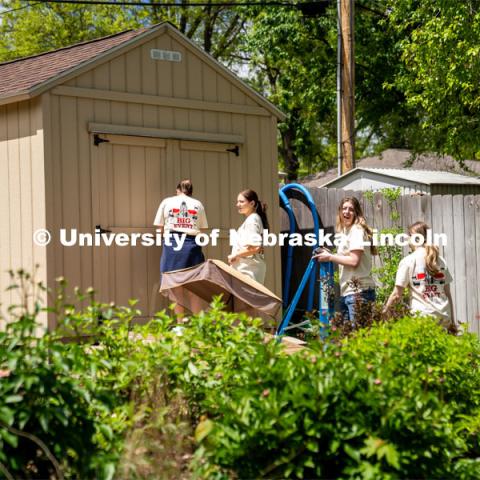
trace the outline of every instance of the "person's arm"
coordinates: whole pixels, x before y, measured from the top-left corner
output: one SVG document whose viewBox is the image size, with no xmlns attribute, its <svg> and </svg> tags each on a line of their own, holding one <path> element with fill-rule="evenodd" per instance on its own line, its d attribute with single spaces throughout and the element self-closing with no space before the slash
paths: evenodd
<svg viewBox="0 0 480 480">
<path fill-rule="evenodd" d="M 448 299 L 451 312 L 451 321 L 455 326 L 455 319 L 454 314 L 453 301 L 452 299 L 450 285 L 448 284 L 446 284 L 444 288 L 445 294 L 446 295 Z"/>
<path fill-rule="evenodd" d="M 390 295 L 383 309 L 384 313 L 388 311 L 394 305 L 399 302 L 402 298 L 404 290 L 404 287 L 397 285 L 395 285 L 394 289 Z"/>
<path fill-rule="evenodd" d="M 248 257 L 260 252 L 261 252 L 262 248 L 262 246 L 257 246 L 247 245 L 244 249 L 238 252 L 234 255 L 232 254 L 227 256 L 229 264 L 235 263 L 237 261 L 241 258 L 244 257 Z"/>
<path fill-rule="evenodd" d="M 394 288 L 387 301 L 382 311 L 384 313 L 388 312 L 391 308 L 395 304 L 402 300 L 403 295 L 405 288 L 410 287 L 410 281 L 412 274 L 411 267 L 409 261 L 409 257 L 406 257 L 399 263 L 395 278 L 395 284 Z"/>
<path fill-rule="evenodd" d="M 351 251 L 346 255 L 332 254 L 325 250 L 323 251 L 313 257 L 320 262 L 332 262 L 341 265 L 356 268 L 359 264 L 361 260 L 363 254 L 363 250 L 355 250 Z"/>
<path fill-rule="evenodd" d="M 200 202 L 198 213 L 198 230 L 203 233 L 205 233 L 210 230 L 210 234 L 211 233 L 211 229 L 209 227 L 208 223 L 204 206 Z"/>
<path fill-rule="evenodd" d="M 241 248 L 236 254 L 231 254 L 227 257 L 229 264 L 233 264 L 243 257 L 249 257 L 262 251 L 263 247 L 261 243 L 262 239 L 262 231 L 263 225 L 252 216 L 245 223 L 245 229 L 241 234 L 245 242 L 257 243 L 255 245 L 248 243 Z"/>
<path fill-rule="evenodd" d="M 165 200 L 163 200 L 160 204 L 155 216 L 155 218 L 153 222 L 153 224 L 160 233 L 163 233 L 164 229 L 164 218 Z"/>
<path fill-rule="evenodd" d="M 355 268 L 359 265 L 364 252 L 365 234 L 364 229 L 360 226 L 354 224 L 347 238 L 348 240 L 348 247 L 343 251 L 346 253 L 338 254 L 332 254 L 327 250 L 323 250 L 317 255 L 314 258 L 321 262 L 330 261 L 339 265 Z"/>
</svg>

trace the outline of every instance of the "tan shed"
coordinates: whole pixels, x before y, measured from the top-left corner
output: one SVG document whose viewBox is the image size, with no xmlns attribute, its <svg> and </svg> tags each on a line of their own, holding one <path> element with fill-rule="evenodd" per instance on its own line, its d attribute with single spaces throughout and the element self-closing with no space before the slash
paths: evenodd
<svg viewBox="0 0 480 480">
<path fill-rule="evenodd" d="M 207 257 L 225 259 L 230 249 L 228 238 L 229 229 L 238 227 L 242 220 L 234 207 L 237 192 L 253 187 L 268 204 L 272 231 L 279 232 L 277 177 L 277 121 L 285 118 L 281 112 L 167 23 L 135 31 L 130 31 L 31 57 L 0 64 L 0 223 L 0 281 L 1 301 L 4 306 L 12 301 L 11 294 L 4 291 L 9 282 L 7 270 L 22 267 L 29 270 L 39 263 L 37 278 L 52 288 L 57 277 L 64 276 L 71 286 L 93 287 L 100 292 L 101 300 L 125 304 L 129 298 L 138 298 L 140 308 L 147 317 L 166 305 L 158 293 L 160 246 L 79 246 L 80 234 L 93 234 L 96 226 L 114 232 L 137 233 L 156 233 L 152 223 L 160 200 L 175 193 L 176 183 L 183 178 L 192 178 L 195 196 L 205 204 L 210 228 L 220 228 L 220 245 L 206 248 Z M 267 287 L 280 294 L 281 270 L 279 248 L 267 248 Z M 48 230 L 53 238 L 47 247 L 34 244 L 33 237 L 39 228 Z M 76 246 L 63 245 L 74 240 L 72 229 L 77 231 Z"/>
</svg>

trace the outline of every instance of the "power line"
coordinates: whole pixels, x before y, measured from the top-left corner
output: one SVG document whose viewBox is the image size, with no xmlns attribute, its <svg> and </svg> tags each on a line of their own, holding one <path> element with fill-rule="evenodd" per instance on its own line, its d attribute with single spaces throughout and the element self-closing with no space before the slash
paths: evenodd
<svg viewBox="0 0 480 480">
<path fill-rule="evenodd" d="M 36 2 L 32 4 L 23 5 L 25 6 L 15 8 L 8 10 L 0 12 L 0 16 L 13 12 L 24 9 L 30 7 L 35 6 L 43 2 Z"/>
<path fill-rule="evenodd" d="M 260 6 L 265 7 L 274 6 L 287 8 L 310 9 L 317 7 L 321 10 L 332 1 L 330 0 L 320 0 L 296 4 L 279 1 L 273 1 L 267 2 L 263 1 L 257 2 L 248 1 L 244 2 L 229 2 L 213 3 L 209 2 L 189 3 L 178 3 L 167 2 L 163 3 L 130 1 L 119 1 L 97 0 L 87 1 L 89 0 L 42 0 L 36 3 L 55 3 L 66 4 L 89 5 L 102 5 L 125 6 L 160 7 L 178 7 L 182 8 L 191 7 L 215 7 L 220 6 L 224 7 L 243 6 Z M 30 0 L 19 0 L 29 2 Z"/>
</svg>

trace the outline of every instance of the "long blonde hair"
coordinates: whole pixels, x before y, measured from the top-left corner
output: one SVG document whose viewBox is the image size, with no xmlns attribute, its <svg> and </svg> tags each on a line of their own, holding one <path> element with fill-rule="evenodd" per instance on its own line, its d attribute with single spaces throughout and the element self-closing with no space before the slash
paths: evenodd
<svg viewBox="0 0 480 480">
<path fill-rule="evenodd" d="M 346 202 L 350 202 L 354 209 L 354 220 L 352 225 L 355 224 L 361 226 L 367 235 L 368 240 L 372 242 L 373 235 L 373 231 L 368 225 L 365 218 L 362 208 L 359 201 L 356 197 L 344 197 L 341 201 L 338 208 L 337 212 L 336 223 L 336 231 L 342 233 L 344 232 L 343 216 L 342 212 L 343 206 Z M 378 251 L 375 246 L 371 245 L 370 248 L 372 255 L 377 255 Z"/>
<path fill-rule="evenodd" d="M 429 226 L 425 223 L 420 221 L 416 222 L 408 227 L 408 231 L 409 235 L 418 234 L 423 236 L 424 241 L 423 246 L 426 252 L 425 255 L 425 262 L 427 271 L 432 275 L 436 274 L 440 271 L 440 267 L 438 263 L 439 255 L 439 250 L 437 246 L 426 244 L 427 236 L 427 231 L 429 230 Z"/>
</svg>

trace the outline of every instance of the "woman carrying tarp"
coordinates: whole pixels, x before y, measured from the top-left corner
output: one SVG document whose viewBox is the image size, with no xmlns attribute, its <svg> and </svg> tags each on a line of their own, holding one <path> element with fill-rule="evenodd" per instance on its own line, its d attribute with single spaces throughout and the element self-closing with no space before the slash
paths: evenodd
<svg viewBox="0 0 480 480">
<path fill-rule="evenodd" d="M 250 189 L 246 189 L 238 194 L 236 205 L 238 212 L 246 217 L 244 222 L 237 231 L 235 236 L 232 240 L 233 246 L 231 254 L 228 257 L 228 263 L 238 271 L 263 284 L 265 280 L 266 268 L 262 244 L 263 235 L 263 231 L 269 228 L 268 220 L 266 214 L 266 204 L 260 201 L 256 192 Z"/>
<path fill-rule="evenodd" d="M 201 229 L 209 228 L 204 207 L 200 201 L 192 197 L 193 187 L 191 180 L 186 179 L 177 184 L 176 195 L 163 200 L 158 209 L 153 223 L 163 234 L 164 239 L 160 263 L 160 273 L 183 269 L 195 266 L 206 261 L 201 248 L 194 239 Z M 185 308 L 178 303 L 175 308 L 175 313 L 181 315 L 185 313 Z M 169 240 L 165 241 L 167 235 Z"/>
<path fill-rule="evenodd" d="M 322 262 L 332 262 L 339 265 L 340 292 L 340 311 L 345 320 L 355 323 L 355 308 L 360 303 L 373 303 L 375 299 L 375 285 L 372 275 L 372 254 L 376 254 L 376 248 L 371 245 L 372 231 L 366 221 L 360 203 L 356 197 L 346 197 L 340 202 L 337 213 L 336 228 L 340 240 L 337 249 L 337 253 L 333 254 L 325 248 L 313 257 Z"/>
<path fill-rule="evenodd" d="M 383 310 L 386 312 L 395 304 L 401 300 L 405 288 L 409 288 L 411 293 L 410 307 L 412 311 L 437 317 L 440 324 L 446 328 L 455 330 L 453 306 L 450 288 L 452 277 L 447 267 L 444 259 L 440 256 L 438 246 L 427 244 L 428 225 L 423 222 L 416 222 L 407 229 L 410 236 L 410 246 L 414 251 L 399 262 L 394 288 Z"/>
</svg>

